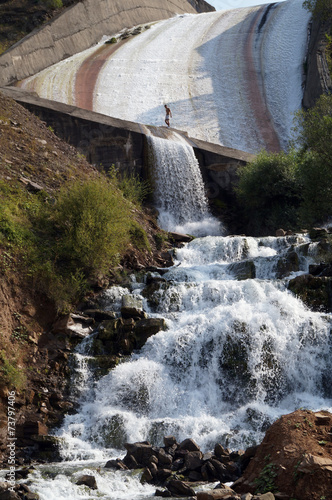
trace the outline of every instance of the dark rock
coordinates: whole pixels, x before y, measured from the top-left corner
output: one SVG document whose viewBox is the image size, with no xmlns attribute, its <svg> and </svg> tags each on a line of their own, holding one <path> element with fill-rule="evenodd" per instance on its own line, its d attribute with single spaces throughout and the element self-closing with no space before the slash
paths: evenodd
<svg viewBox="0 0 332 500">
<path fill-rule="evenodd" d="M 123 460 L 123 463 L 130 469 L 135 469 L 139 468 L 139 464 L 138 463 L 134 457 L 133 455 L 127 454 Z"/>
<path fill-rule="evenodd" d="M 281 229 L 277 229 L 276 232 L 276 237 L 282 237 L 286 236 L 286 232 L 285 230 L 280 228 Z"/>
<path fill-rule="evenodd" d="M 315 227 L 317 228 L 312 228 L 309 232 L 309 236 L 312 241 L 316 241 L 326 237 L 329 234 L 327 229 L 325 228 L 319 228 Z"/>
<path fill-rule="evenodd" d="M 195 496 L 195 492 L 189 485 L 184 482 L 179 480 L 172 479 L 167 483 L 167 487 L 169 491 L 173 494 L 177 496 Z"/>
<path fill-rule="evenodd" d="M 332 278 L 326 277 L 318 277 L 308 274 L 306 275 L 300 275 L 289 281 L 288 288 L 291 291 L 296 295 L 310 308 L 315 311 L 321 311 L 332 312 Z"/>
<path fill-rule="evenodd" d="M 97 322 L 101 322 L 105 320 L 109 320 L 117 318 L 115 312 L 111 311 L 105 311 L 98 309 L 88 309 L 83 312 L 87 315 L 91 317 Z"/>
<path fill-rule="evenodd" d="M 124 319 L 130 318 L 146 318 L 147 316 L 143 309 L 143 301 L 135 296 L 127 294 L 122 297 L 122 301 L 121 314 Z"/>
<path fill-rule="evenodd" d="M 166 321 L 162 318 L 150 318 L 141 320 L 136 323 L 134 331 L 136 343 L 136 348 L 141 348 L 149 337 L 156 334 L 161 330 L 166 330 Z"/>
<path fill-rule="evenodd" d="M 20 500 L 20 496 L 15 492 L 11 490 L 8 489 L 0 493 L 0 500 Z"/>
<path fill-rule="evenodd" d="M 139 442 L 137 443 L 127 443 L 124 445 L 127 450 L 129 455 L 133 457 L 139 466 L 144 467 L 148 466 L 150 457 L 155 454 L 154 450 L 152 448 L 151 444 L 147 442 Z M 125 457 L 124 461 L 125 465 L 129 466 L 128 465 Z"/>
<path fill-rule="evenodd" d="M 41 436 L 45 436 L 48 434 L 48 430 L 47 426 L 43 423 L 39 421 L 31 421 L 27 420 L 23 426 L 23 432 L 25 437 L 28 436 L 34 435 Z"/>
<path fill-rule="evenodd" d="M 279 280 L 280 279 L 287 276 L 293 272 L 295 272 L 299 270 L 299 259 L 298 255 L 295 251 L 292 251 L 288 252 L 278 260 L 277 265 L 277 269 L 276 276 Z"/>
<path fill-rule="evenodd" d="M 217 443 L 214 448 L 214 454 L 218 457 L 224 456 L 228 455 L 228 454 L 225 449 L 221 444 Z"/>
<path fill-rule="evenodd" d="M 79 485 L 85 485 L 89 487 L 91 489 L 97 489 L 97 485 L 95 477 L 92 475 L 83 475 L 77 480 L 76 484 Z"/>
<path fill-rule="evenodd" d="M 189 480 L 194 482 L 198 481 L 202 481 L 202 474 L 200 472 L 194 471 L 193 470 L 189 472 L 188 477 Z"/>
<path fill-rule="evenodd" d="M 198 469 L 202 466 L 203 462 L 202 458 L 203 456 L 202 452 L 198 451 L 191 451 L 186 454 L 184 461 L 184 465 L 186 469 L 190 471 Z"/>
<path fill-rule="evenodd" d="M 109 460 L 105 465 L 105 468 L 110 468 L 120 470 L 128 470 L 128 467 L 124 464 L 122 460 L 118 459 L 111 459 L 113 460 Z"/>
<path fill-rule="evenodd" d="M 173 460 L 171 455 L 165 452 L 165 450 L 161 448 L 160 450 L 159 448 L 158 459 L 159 463 L 163 465 L 171 465 Z"/>
<path fill-rule="evenodd" d="M 158 468 L 157 476 L 156 476 L 159 481 L 163 483 L 167 479 L 172 475 L 172 471 L 169 469 L 164 468 L 160 468 L 159 470 Z"/>
<path fill-rule="evenodd" d="M 179 450 L 196 451 L 200 451 L 200 449 L 193 439 L 186 439 L 180 443 L 179 446 Z"/>
<path fill-rule="evenodd" d="M 142 484 L 148 482 L 148 483 L 152 481 L 153 477 L 153 475 L 149 468 L 147 467 L 146 467 L 143 472 L 142 476 L 141 477 L 141 482 Z"/>
<path fill-rule="evenodd" d="M 177 471 L 181 469 L 184 465 L 184 459 L 182 458 L 178 458 L 180 459 L 176 459 L 173 463 L 171 468 L 172 470 L 173 471 Z"/>
<path fill-rule="evenodd" d="M 190 235 L 173 232 L 169 232 L 170 241 L 187 243 L 188 242 L 192 241 L 194 238 L 194 237 Z"/>
<path fill-rule="evenodd" d="M 175 437 L 173 436 L 165 436 L 164 439 L 164 444 L 166 448 L 174 446 L 172 445 L 177 445 L 178 447 L 178 444 Z"/>
<path fill-rule="evenodd" d="M 167 498 L 172 496 L 172 495 L 170 491 L 166 489 L 167 490 L 161 490 L 157 489 L 155 493 L 155 496 L 158 496 Z"/>
<path fill-rule="evenodd" d="M 228 264 L 227 270 L 235 276 L 237 280 L 239 280 L 254 279 L 256 276 L 256 272 L 255 265 L 253 261 L 243 261 L 241 262 L 236 262 L 229 265 Z"/>
</svg>

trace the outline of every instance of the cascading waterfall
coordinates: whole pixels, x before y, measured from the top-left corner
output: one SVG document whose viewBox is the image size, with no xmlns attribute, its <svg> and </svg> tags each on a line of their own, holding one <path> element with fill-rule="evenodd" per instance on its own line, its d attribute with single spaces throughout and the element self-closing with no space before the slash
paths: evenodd
<svg viewBox="0 0 332 500">
<path fill-rule="evenodd" d="M 67 458 L 102 456 L 106 449 L 109 456 L 124 441 L 141 441 L 147 439 L 158 445 L 165 434 L 175 434 L 179 440 L 191 436 L 204 448 L 209 449 L 218 441 L 232 448 L 244 447 L 260 440 L 266 427 L 280 415 L 301 406 L 316 408 L 331 407 L 331 375 L 328 369 L 330 357 L 330 316 L 312 312 L 286 289 L 285 280 L 275 280 L 279 264 L 295 246 L 299 259 L 296 274 L 306 271 L 315 254 L 315 247 L 305 236 L 282 238 L 210 237 L 197 239 L 177 251 L 177 265 L 165 274 L 166 281 L 151 295 L 145 293 L 145 308 L 151 316 L 164 316 L 167 320 L 168 330 L 151 337 L 142 349 L 97 382 L 89 399 L 83 402 L 78 414 L 68 416 L 60 434 L 67 439 Z M 237 279 L 238 271 L 248 266 L 260 275 L 259 279 Z M 132 293 L 141 296 L 143 284 L 133 282 Z M 108 307 L 112 307 L 113 298 L 110 290 Z"/>
<path fill-rule="evenodd" d="M 155 136 L 151 134 L 147 135 L 149 146 L 149 161 L 154 178 L 154 196 L 159 214 L 158 220 L 160 227 L 168 231 L 175 231 L 196 236 L 215 235 L 220 235 L 224 231 L 221 222 L 211 216 L 206 195 L 200 168 L 193 149 L 181 135 L 175 132 L 168 132 L 167 139 Z"/>
</svg>

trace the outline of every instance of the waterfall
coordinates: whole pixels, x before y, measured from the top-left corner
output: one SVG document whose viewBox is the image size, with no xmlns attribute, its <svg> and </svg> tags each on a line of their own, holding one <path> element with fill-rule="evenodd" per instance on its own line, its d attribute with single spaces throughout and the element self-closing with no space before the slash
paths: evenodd
<svg viewBox="0 0 332 500">
<path fill-rule="evenodd" d="M 211 216 L 205 191 L 200 168 L 193 149 L 179 133 L 173 132 L 168 132 L 167 139 L 151 135 L 147 135 L 149 145 L 149 161 L 154 181 L 154 191 L 155 205 L 159 212 L 159 226 L 168 231 L 173 231 L 200 236 L 221 234 L 223 230 L 221 222 Z"/>
<path fill-rule="evenodd" d="M 305 236 L 255 238 L 211 236 L 196 239 L 177 252 L 177 263 L 164 276 L 167 281 L 149 293 L 145 284 L 132 283 L 132 293 L 141 297 L 150 316 L 163 316 L 167 321 L 168 329 L 152 336 L 141 350 L 119 365 L 96 383 L 88 400 L 83 400 L 78 414 L 67 416 L 60 434 L 67 441 L 66 454 L 67 458 L 108 456 L 125 441 L 139 441 L 148 440 L 159 446 L 164 435 L 173 434 L 180 440 L 189 436 L 196 440 L 202 448 L 208 450 L 218 441 L 231 448 L 247 447 L 260 440 L 265 429 L 279 416 L 302 406 L 314 409 L 331 407 L 331 375 L 328 367 L 331 359 L 330 330 L 330 316 L 312 312 L 285 288 L 289 277 L 305 272 L 315 257 L 315 245 Z M 298 266 L 286 279 L 276 279 L 278 264 L 295 248 L 299 257 Z M 257 273 L 260 279 L 238 278 L 237 271 L 246 267 L 249 262 L 252 276 Z M 110 297 L 109 307 L 115 304 L 112 290 L 105 298 Z"/>
</svg>

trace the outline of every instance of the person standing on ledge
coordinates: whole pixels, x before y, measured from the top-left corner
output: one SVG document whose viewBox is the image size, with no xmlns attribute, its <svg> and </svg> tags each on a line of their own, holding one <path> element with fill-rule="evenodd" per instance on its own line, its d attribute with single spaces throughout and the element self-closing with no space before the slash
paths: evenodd
<svg viewBox="0 0 332 500">
<path fill-rule="evenodd" d="M 165 107 L 166 113 L 165 122 L 168 127 L 170 126 L 170 119 L 172 116 L 172 114 L 170 109 L 165 103 Z"/>
</svg>

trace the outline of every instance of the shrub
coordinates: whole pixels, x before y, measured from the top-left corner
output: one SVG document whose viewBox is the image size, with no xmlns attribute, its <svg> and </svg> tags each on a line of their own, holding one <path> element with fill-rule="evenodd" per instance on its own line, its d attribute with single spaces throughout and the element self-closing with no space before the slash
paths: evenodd
<svg viewBox="0 0 332 500">
<path fill-rule="evenodd" d="M 303 3 L 304 8 L 305 8 L 310 12 L 312 13 L 314 17 L 321 17 L 321 18 L 326 20 L 330 18 L 332 14 L 332 9 L 331 0 L 305 0 Z"/>
<path fill-rule="evenodd" d="M 240 204 L 243 208 L 246 221 L 250 232 L 254 234 L 268 234 L 280 227 L 293 228 L 297 227 L 297 212 L 301 197 L 300 185 L 298 181 L 297 172 L 297 154 L 294 150 L 288 154 L 284 153 L 272 154 L 262 151 L 254 161 L 246 165 L 239 173 L 239 183 L 236 189 L 236 193 Z"/>
<path fill-rule="evenodd" d="M 14 388 L 18 390 L 23 389 L 26 384 L 26 376 L 17 365 L 17 360 L 13 359 L 9 360 L 4 350 L 0 350 L 0 369 L 2 382 L 6 384 L 8 388 Z"/>
</svg>

